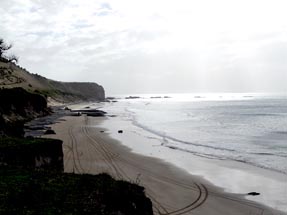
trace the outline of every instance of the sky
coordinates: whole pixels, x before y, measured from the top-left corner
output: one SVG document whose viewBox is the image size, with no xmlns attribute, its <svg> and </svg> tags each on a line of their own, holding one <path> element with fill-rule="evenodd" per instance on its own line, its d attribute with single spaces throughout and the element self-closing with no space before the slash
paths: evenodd
<svg viewBox="0 0 287 215">
<path fill-rule="evenodd" d="M 287 0 L 281 0 L 127 0 L 0 0 L 0 37 L 13 44 L 13 53 L 19 56 L 19 64 L 33 73 L 37 73 L 51 79 L 62 81 L 76 81 L 95 82 L 104 86 L 107 95 L 122 94 L 151 93 L 180 93 L 245 92 L 287 92 Z"/>
</svg>

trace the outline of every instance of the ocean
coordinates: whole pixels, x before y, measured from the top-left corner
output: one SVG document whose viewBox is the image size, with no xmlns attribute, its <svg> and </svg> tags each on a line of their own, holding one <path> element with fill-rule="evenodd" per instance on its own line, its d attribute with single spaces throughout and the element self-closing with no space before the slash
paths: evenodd
<svg viewBox="0 0 287 215">
<path fill-rule="evenodd" d="M 126 99 L 127 96 L 118 96 L 117 102 L 105 106 L 105 108 L 110 114 L 114 114 L 126 121 L 130 121 L 136 126 L 156 136 L 163 147 L 167 147 L 175 150 L 187 152 L 194 155 L 210 158 L 243 162 L 248 164 L 282 173 L 287 174 L 287 95 L 263 94 L 171 94 L 169 95 L 132 95 L 140 97 L 136 99 Z"/>
</svg>

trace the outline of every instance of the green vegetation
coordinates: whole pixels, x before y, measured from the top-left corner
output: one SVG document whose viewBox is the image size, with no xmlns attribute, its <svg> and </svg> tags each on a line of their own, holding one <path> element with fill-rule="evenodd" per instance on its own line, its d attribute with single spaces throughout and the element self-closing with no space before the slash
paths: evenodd
<svg viewBox="0 0 287 215">
<path fill-rule="evenodd" d="M 49 90 L 34 90 L 34 94 L 35 93 L 42 95 L 46 97 L 57 98 L 65 98 L 72 97 L 70 98 L 77 97 L 79 99 L 83 99 L 84 101 L 85 97 L 83 95 L 70 93 L 68 92 L 61 91 L 56 89 L 49 89 L 51 90 L 47 89 Z"/>
<path fill-rule="evenodd" d="M 0 39 L 0 61 L 5 62 L 18 62 L 18 57 L 14 55 L 8 55 L 6 54 L 8 50 L 9 51 L 12 47 L 12 45 L 10 44 L 5 43 L 3 39 L 1 37 Z"/>
<path fill-rule="evenodd" d="M 0 150 L 4 148 L 14 148 L 29 147 L 30 149 L 34 148 L 35 149 L 41 148 L 43 145 L 44 144 L 50 144 L 50 145 L 56 142 L 58 142 L 58 140 L 45 138 L 22 138 L 6 137 L 2 137 L 4 138 L 0 138 Z"/>
<path fill-rule="evenodd" d="M 150 200 L 145 197 L 142 187 L 123 181 L 117 181 L 105 174 L 95 176 L 89 175 L 61 174 L 56 172 L 38 171 L 30 171 L 12 168 L 0 167 L 0 214 L 10 215 L 19 214 L 35 214 L 39 215 L 49 214 L 53 215 L 58 214 L 86 214 L 103 215 L 107 214 L 112 215 L 117 215 L 121 214 L 130 215 L 143 215 L 152 214 L 151 204 Z"/>
<path fill-rule="evenodd" d="M 63 160 L 62 141 L 54 139 L 30 138 L 22 138 L 6 137 L 2 137 L 0 140 L 0 165 L 2 164 L 20 167 L 30 169 L 41 169 L 52 170 L 62 172 L 63 170 Z"/>
</svg>

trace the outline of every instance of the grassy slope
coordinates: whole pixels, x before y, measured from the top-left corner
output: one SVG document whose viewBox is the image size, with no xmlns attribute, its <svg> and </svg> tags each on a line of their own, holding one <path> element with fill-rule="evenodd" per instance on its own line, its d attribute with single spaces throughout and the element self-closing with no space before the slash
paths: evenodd
<svg viewBox="0 0 287 215">
<path fill-rule="evenodd" d="M 64 166 L 63 165 L 63 159 L 62 142 L 61 140 L 41 138 L 22 138 L 2 137 L 0 140 L 0 164 L 20 167 L 25 168 L 38 168 L 51 170 L 51 169 L 59 171 L 63 171 Z M 38 162 L 42 159 L 41 164 Z M 42 160 L 45 158 L 46 162 Z M 49 160 L 48 162 L 47 157 Z"/>
<path fill-rule="evenodd" d="M 117 181 L 105 174 L 94 176 L 88 175 L 61 174 L 56 172 L 30 171 L 10 168 L 0 167 L 0 214 L 52 214 L 97 214 L 106 215 L 104 214 L 115 215 L 145 215 L 152 214 L 151 204 L 150 200 L 145 197 L 142 187 L 123 181 Z"/>
<path fill-rule="evenodd" d="M 38 75 L 32 74 L 20 67 L 13 64 L 9 63 L 0 62 L 0 87 L 11 88 L 17 87 L 21 87 L 31 92 L 38 92 L 49 97 L 51 97 L 57 100 L 66 101 L 72 101 L 76 99 L 89 100 L 103 100 L 105 96 L 103 87 L 95 83 L 78 83 L 60 82 L 51 80 Z"/>
</svg>

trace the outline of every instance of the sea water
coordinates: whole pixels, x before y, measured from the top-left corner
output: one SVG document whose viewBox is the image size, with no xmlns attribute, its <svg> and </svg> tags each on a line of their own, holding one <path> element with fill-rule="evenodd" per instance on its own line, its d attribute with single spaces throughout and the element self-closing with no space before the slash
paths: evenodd
<svg viewBox="0 0 287 215">
<path fill-rule="evenodd" d="M 287 95 L 260 94 L 175 94 L 171 95 L 136 95 L 141 98 L 135 99 L 125 99 L 126 95 L 118 97 L 118 102 L 104 108 L 111 114 L 116 114 L 124 120 L 130 121 L 135 125 L 157 136 L 161 142 L 163 147 L 168 147 L 175 150 L 187 152 L 194 155 L 225 160 L 233 160 L 247 163 L 256 166 L 287 174 Z"/>
</svg>

